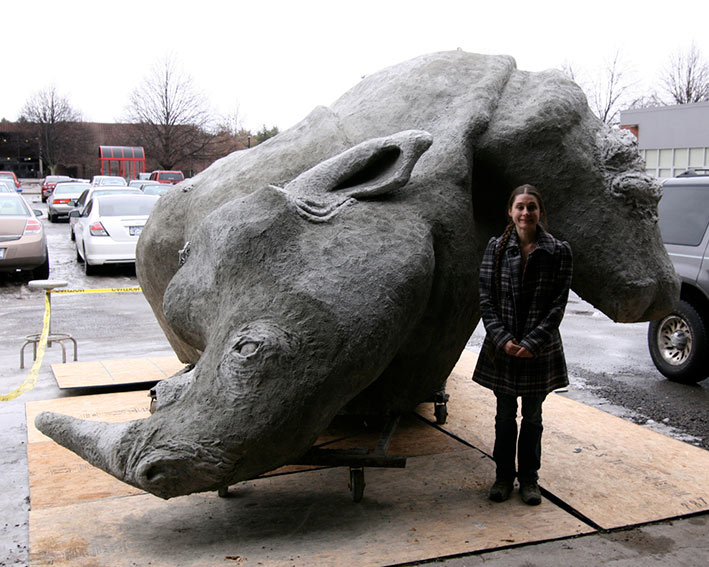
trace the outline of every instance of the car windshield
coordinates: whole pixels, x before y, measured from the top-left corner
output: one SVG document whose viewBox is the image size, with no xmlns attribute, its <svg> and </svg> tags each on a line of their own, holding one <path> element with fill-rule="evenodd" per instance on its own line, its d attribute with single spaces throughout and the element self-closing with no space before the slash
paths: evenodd
<svg viewBox="0 0 709 567">
<path fill-rule="evenodd" d="M 144 193 L 148 195 L 161 195 L 165 193 L 168 189 L 161 185 L 150 185 L 143 188 Z"/>
<path fill-rule="evenodd" d="M 70 184 L 61 184 L 56 186 L 54 190 L 54 195 L 65 194 L 81 194 L 82 191 L 88 187 L 84 184 Z"/>
<path fill-rule="evenodd" d="M 97 180 L 97 185 L 104 186 L 126 186 L 127 184 L 124 178 L 117 178 L 101 178 Z"/>
<path fill-rule="evenodd" d="M 30 215 L 29 211 L 23 200 L 19 198 L 0 198 L 0 217 L 18 216 L 22 216 L 26 217 Z"/>
<path fill-rule="evenodd" d="M 17 192 L 16 191 L 14 182 L 9 181 L 4 179 L 0 179 L 0 192 L 13 193 Z"/>
<path fill-rule="evenodd" d="M 109 217 L 118 216 L 138 216 L 149 215 L 157 199 L 125 196 L 126 197 L 113 196 L 108 199 L 98 199 L 100 215 Z"/>
<path fill-rule="evenodd" d="M 171 180 L 178 181 L 183 179 L 183 175 L 180 173 L 164 173 L 160 174 L 160 179 Z"/>
<path fill-rule="evenodd" d="M 49 176 L 46 178 L 46 182 L 51 183 L 56 183 L 62 181 L 67 181 L 71 179 L 70 177 L 64 176 Z"/>
<path fill-rule="evenodd" d="M 140 189 L 127 187 L 118 187 L 114 189 L 98 188 L 93 191 L 93 195 L 97 196 L 102 195 L 130 194 L 138 194 L 142 193 Z"/>
</svg>

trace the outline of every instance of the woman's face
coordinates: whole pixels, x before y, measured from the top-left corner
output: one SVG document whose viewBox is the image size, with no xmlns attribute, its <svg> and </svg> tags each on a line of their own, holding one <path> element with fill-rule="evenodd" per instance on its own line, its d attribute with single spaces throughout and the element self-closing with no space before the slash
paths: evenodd
<svg viewBox="0 0 709 567">
<path fill-rule="evenodd" d="M 540 214 L 539 205 L 536 198 L 529 194 L 521 194 L 516 196 L 508 213 L 518 231 L 531 231 L 536 229 L 540 219 Z"/>
</svg>

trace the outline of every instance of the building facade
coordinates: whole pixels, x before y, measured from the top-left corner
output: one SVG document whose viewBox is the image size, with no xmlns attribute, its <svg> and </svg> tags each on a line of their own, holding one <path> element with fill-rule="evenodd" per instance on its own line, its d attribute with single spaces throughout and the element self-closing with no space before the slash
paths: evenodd
<svg viewBox="0 0 709 567">
<path fill-rule="evenodd" d="M 49 171 L 46 165 L 41 162 L 42 141 L 37 125 L 27 122 L 10 122 L 3 119 L 0 123 L 0 170 L 12 171 L 20 178 L 40 178 L 52 173 L 87 179 L 101 173 L 101 146 L 142 146 L 145 150 L 143 169 L 148 172 L 158 169 L 165 169 L 158 160 L 159 147 L 155 139 L 144 140 L 139 127 L 133 124 L 84 122 L 67 124 L 64 128 L 71 128 L 63 137 L 55 155 L 57 164 L 54 172 Z M 216 160 L 234 151 L 245 149 L 251 145 L 250 137 L 230 135 L 226 133 L 209 134 L 209 143 L 198 151 L 182 159 L 168 169 L 182 170 L 186 177 L 190 177 L 203 170 Z M 185 125 L 177 128 L 191 128 Z"/>
<path fill-rule="evenodd" d="M 620 116 L 621 128 L 630 130 L 637 136 L 639 150 L 646 163 L 648 173 L 662 179 L 675 176 L 689 169 L 709 168 L 709 102 L 698 103 L 652 108 L 637 109 L 621 111 Z"/>
</svg>

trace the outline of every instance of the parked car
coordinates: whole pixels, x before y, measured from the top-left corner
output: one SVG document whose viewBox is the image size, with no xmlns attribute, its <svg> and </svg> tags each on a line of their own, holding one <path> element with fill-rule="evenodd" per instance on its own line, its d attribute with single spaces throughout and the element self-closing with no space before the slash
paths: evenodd
<svg viewBox="0 0 709 567">
<path fill-rule="evenodd" d="M 119 176 L 97 175 L 92 177 L 91 186 L 127 186 L 128 184 L 124 178 Z"/>
<path fill-rule="evenodd" d="M 648 343 L 651 357 L 658 370 L 670 380 L 685 383 L 696 383 L 709 375 L 709 170 L 706 175 L 686 173 L 663 182 L 663 196 L 658 206 L 660 226 L 662 237 L 675 269 L 681 280 L 680 299 L 674 310 L 662 319 L 650 323 L 648 330 Z"/>
<path fill-rule="evenodd" d="M 44 178 L 42 182 L 41 189 L 41 198 L 42 202 L 46 202 L 49 195 L 51 193 L 58 182 L 66 181 L 70 181 L 73 179 L 71 177 L 62 175 L 49 175 Z"/>
<path fill-rule="evenodd" d="M 0 192 L 16 194 L 17 192 L 16 187 L 13 181 L 9 179 L 5 178 L 0 178 Z"/>
<path fill-rule="evenodd" d="M 115 186 L 115 187 L 108 186 L 100 187 L 91 186 L 84 190 L 80 196 L 76 199 L 72 199 L 69 203 L 71 210 L 69 211 L 70 233 L 70 239 L 74 241 L 74 233 L 73 228 L 78 217 L 76 215 L 72 216 L 71 212 L 75 210 L 81 214 L 94 193 L 98 193 L 106 195 L 113 194 L 142 194 L 142 191 L 136 188 Z"/>
<path fill-rule="evenodd" d="M 170 185 L 166 184 L 162 184 L 158 183 L 159 184 L 143 185 L 142 190 L 145 194 L 150 195 L 155 195 L 160 196 L 170 190 Z"/>
<path fill-rule="evenodd" d="M 14 184 L 16 192 L 22 192 L 21 184 L 17 178 L 14 172 L 10 171 L 0 171 L 0 179 L 7 179 L 11 180 Z"/>
<path fill-rule="evenodd" d="M 72 208 L 71 201 L 79 198 L 84 191 L 90 189 L 90 184 L 71 181 L 67 182 L 61 182 L 57 184 L 47 200 L 48 206 L 48 220 L 53 223 L 60 217 L 67 217 Z"/>
<path fill-rule="evenodd" d="M 20 271 L 29 275 L 29 279 L 47 279 L 49 275 L 49 258 L 46 237 L 42 224 L 37 217 L 42 215 L 40 210 L 33 211 L 21 196 L 15 192 L 11 194 L 0 192 L 0 271 L 7 272 L 13 272 Z"/>
<path fill-rule="evenodd" d="M 88 202 L 83 212 L 73 211 L 69 215 L 78 219 L 73 227 L 77 261 L 83 261 L 87 275 L 93 275 L 99 265 L 122 263 L 134 263 L 136 246 L 139 236 L 158 197 L 141 194 L 124 194 L 106 195 L 98 193 Z"/>
<path fill-rule="evenodd" d="M 155 185 L 157 186 L 162 185 L 160 182 L 143 179 L 136 179 L 130 181 L 128 185 L 131 187 L 135 187 L 144 190 L 144 187 L 148 185 Z"/>
<path fill-rule="evenodd" d="M 151 173 L 149 179 L 163 183 L 175 184 L 180 182 L 184 180 L 184 175 L 182 171 L 174 170 L 156 170 Z"/>
</svg>

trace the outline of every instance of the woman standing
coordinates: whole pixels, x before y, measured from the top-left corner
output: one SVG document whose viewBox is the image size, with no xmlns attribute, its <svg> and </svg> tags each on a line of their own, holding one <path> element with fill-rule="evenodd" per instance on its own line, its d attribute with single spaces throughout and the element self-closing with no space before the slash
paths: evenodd
<svg viewBox="0 0 709 567">
<path fill-rule="evenodd" d="M 507 500 L 513 490 L 515 477 L 519 479 L 522 501 L 535 506 L 542 501 L 537 479 L 541 459 L 542 403 L 549 392 L 568 385 L 567 371 L 559 329 L 567 301 L 572 274 L 572 254 L 568 243 L 557 239 L 544 230 L 545 210 L 540 192 L 532 185 L 522 185 L 513 191 L 508 202 L 508 226 L 502 235 L 489 241 L 480 269 L 480 307 L 486 335 L 473 377 L 474 381 L 494 391 L 497 403 L 493 457 L 496 464 L 496 480 L 489 493 L 490 500 L 501 502 Z M 517 397 L 521 397 L 522 421 L 518 437 L 517 422 Z"/>
</svg>

